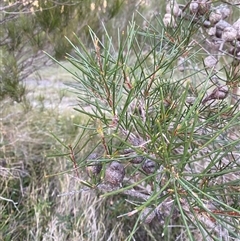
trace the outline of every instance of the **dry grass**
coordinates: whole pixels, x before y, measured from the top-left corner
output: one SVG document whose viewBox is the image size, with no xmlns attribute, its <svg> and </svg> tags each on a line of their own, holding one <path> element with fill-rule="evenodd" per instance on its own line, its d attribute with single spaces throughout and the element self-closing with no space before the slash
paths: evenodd
<svg viewBox="0 0 240 241">
<path fill-rule="evenodd" d="M 75 125 L 86 121 L 85 117 L 76 115 L 71 106 L 74 102 L 74 96 L 66 91 L 62 83 L 68 76 L 57 68 L 51 68 L 40 74 L 41 78 L 27 86 L 28 93 L 24 102 L 20 104 L 6 100 L 1 102 L 0 161 L 0 240 L 8 241 L 33 240 L 53 240 L 57 241 L 64 240 L 92 240 L 125 240 L 134 224 L 133 218 L 118 219 L 117 216 L 125 212 L 130 211 L 124 199 L 113 197 L 109 199 L 101 199 L 93 192 L 77 192 L 73 194 L 59 197 L 58 194 L 79 190 L 82 188 L 80 180 L 76 176 L 74 172 L 59 174 L 72 168 L 72 163 L 65 157 L 61 156 L 47 157 L 53 153 L 64 153 L 65 149 L 51 136 L 52 132 L 66 144 L 71 144 L 79 130 Z M 136 240 L 152 240 L 144 227 L 140 227 L 136 235 Z M 84 169 L 80 174 L 80 178 L 85 178 Z M 79 160 L 87 153 L 80 152 Z M 42 85 L 48 81 L 48 86 Z M 67 102 L 62 102 L 65 98 Z"/>
</svg>

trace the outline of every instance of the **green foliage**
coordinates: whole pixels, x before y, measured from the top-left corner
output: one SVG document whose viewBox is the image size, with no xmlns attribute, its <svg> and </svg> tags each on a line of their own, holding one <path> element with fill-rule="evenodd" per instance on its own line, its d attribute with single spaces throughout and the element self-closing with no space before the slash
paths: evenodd
<svg viewBox="0 0 240 241">
<path fill-rule="evenodd" d="M 98 157 L 95 161 L 102 164 L 101 181 L 96 185 L 90 181 L 82 183 L 103 192 L 103 197 L 123 194 L 127 195 L 132 210 L 120 216 L 130 216 L 139 213 L 136 223 L 131 226 L 132 230 L 126 240 L 134 240 L 140 228 L 147 219 L 143 211 L 153 212 L 156 225 L 159 229 L 146 229 L 153 239 L 174 240 L 181 236 L 185 240 L 196 240 L 198 236 L 202 240 L 219 240 L 222 232 L 231 240 L 240 239 L 238 193 L 239 157 L 238 151 L 240 146 L 239 133 L 240 114 L 238 110 L 238 103 L 230 105 L 226 98 L 213 99 L 211 103 L 205 104 L 206 94 L 213 86 L 212 80 L 215 74 L 212 70 L 207 71 L 202 63 L 202 54 L 204 50 L 201 45 L 192 43 L 192 39 L 200 24 L 181 19 L 176 28 L 164 27 L 161 17 L 154 17 L 150 20 L 146 19 L 148 27 L 144 29 L 135 24 L 134 20 L 130 23 L 126 31 L 117 33 L 117 47 L 106 29 L 104 41 L 99 38 L 92 29 L 89 30 L 94 48 L 91 52 L 76 35 L 77 45 L 68 40 L 74 50 L 74 54 L 68 54 L 67 59 L 78 71 L 74 71 L 64 68 L 76 79 L 76 84 L 72 85 L 78 95 L 79 105 L 75 110 L 80 113 L 88 116 L 90 120 L 86 125 L 80 127 L 85 134 L 89 129 L 89 139 L 84 142 L 80 136 L 73 146 L 73 152 L 78 153 L 83 150 L 85 145 L 93 138 L 96 142 L 87 156 L 78 163 L 82 168 L 93 164 L 86 157 L 92 152 L 97 153 Z M 125 178 L 122 185 L 112 185 L 105 175 L 113 160 L 125 166 Z M 182 74 L 178 70 L 178 59 L 183 55 L 190 68 Z M 135 158 L 142 158 L 141 162 L 134 163 Z M 226 86 L 227 81 L 223 80 Z"/>
<path fill-rule="evenodd" d="M 163 27 L 161 12 L 166 3 L 156 5 L 156 11 L 148 12 L 155 4 L 153 0 L 150 5 L 136 5 L 136 1 L 107 1 L 107 7 L 103 8 L 103 1 L 96 1 L 95 10 L 90 11 L 90 1 L 38 1 L 52 7 L 43 10 L 51 29 L 44 29 L 29 10 L 31 5 L 22 6 L 22 1 L 4 10 L 0 28 L 9 27 L 0 32 L 3 55 L 1 66 L 1 86 L 1 98 L 10 94 L 15 101 L 24 101 L 20 104 L 5 100 L 1 100 L 0 148 L 0 240 L 132 240 L 239 240 L 239 126 L 238 101 L 230 105 L 232 90 L 239 81 L 237 73 L 237 58 L 235 69 L 228 65 L 222 66 L 217 71 L 205 68 L 202 55 L 208 55 L 206 45 L 205 30 L 199 34 L 202 21 L 196 22 L 189 19 L 178 18 L 176 28 Z M 29 73 L 40 67 L 42 54 L 42 48 L 59 60 L 68 52 L 67 58 L 74 68 L 61 63 L 77 81 L 71 85 L 78 95 L 79 103 L 75 113 L 62 113 L 64 109 L 60 102 L 65 98 L 65 94 L 49 87 L 38 93 L 41 83 L 25 97 L 22 89 L 17 87 L 19 79 L 24 80 Z M 125 167 L 125 177 L 121 185 L 109 185 L 106 172 L 115 160 Z M 213 79 L 217 76 L 220 83 L 229 87 L 228 98 L 211 99 L 203 103 L 216 85 Z M 69 74 L 61 76 L 59 69 L 49 68 L 40 73 L 42 82 L 62 78 L 69 82 Z M 86 172 L 97 163 L 104 166 L 98 176 L 87 177 Z M 141 13 L 126 27 L 136 7 Z M 54 22 L 53 13 L 64 11 L 67 17 L 57 15 Z M 229 57 L 221 61 L 230 63 L 233 58 Z M 96 159 L 90 158 L 89 153 L 98 155 Z M 183 57 L 184 62 L 179 65 L 179 57 Z M 180 67 L 184 67 L 184 72 L 179 72 Z M 58 94 L 58 100 L 51 98 Z M 63 40 L 66 35 L 69 41 Z M 89 32 L 85 24 L 90 26 Z M 230 6 L 234 1 L 228 1 Z"/>
<path fill-rule="evenodd" d="M 23 85 L 19 85 L 19 76 L 18 69 L 15 57 L 14 58 L 13 54 L 3 50 L 2 53 L 6 57 L 1 60 L 2 67 L 3 65 L 4 67 L 0 69 L 0 74 L 1 78 L 0 85 L 0 100 L 2 100 L 7 96 L 9 96 L 14 100 L 18 102 L 21 101 L 22 98 L 24 94 L 25 90 Z"/>
<path fill-rule="evenodd" d="M 117 4 L 110 4 L 106 7 L 103 0 L 94 2 L 90 1 L 81 1 L 77 0 L 65 1 L 66 0 L 58 1 L 32 1 L 18 2 L 4 1 L 1 8 L 0 35 L 1 46 L 0 47 L 1 55 L 5 57 L 1 62 L 1 67 L 0 71 L 1 77 L 1 85 L 0 92 L 1 98 L 10 97 L 19 102 L 23 100 L 25 92 L 24 82 L 26 78 L 36 71 L 45 66 L 50 64 L 48 59 L 41 50 L 45 50 L 59 60 L 64 59 L 66 52 L 71 52 L 71 46 L 64 40 L 64 36 L 68 36 L 74 43 L 73 31 L 78 34 L 88 43 L 89 37 L 86 26 L 89 25 L 101 36 L 102 30 L 102 21 L 108 21 L 108 19 L 113 18 L 117 15 L 122 5 L 122 1 L 117 1 Z"/>
</svg>

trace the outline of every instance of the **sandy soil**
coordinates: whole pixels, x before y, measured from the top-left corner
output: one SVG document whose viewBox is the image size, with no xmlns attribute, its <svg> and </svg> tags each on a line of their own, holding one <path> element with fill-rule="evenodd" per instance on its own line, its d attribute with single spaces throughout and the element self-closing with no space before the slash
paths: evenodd
<svg viewBox="0 0 240 241">
<path fill-rule="evenodd" d="M 27 78 L 24 83 L 26 87 L 27 93 L 26 97 L 31 104 L 33 108 L 41 108 L 46 107 L 44 108 L 52 109 L 59 108 L 59 111 L 73 111 L 73 109 L 77 104 L 77 96 L 73 92 L 73 90 L 68 84 L 74 81 L 71 75 L 66 71 L 62 68 L 58 66 L 54 66 L 47 69 L 39 71 L 39 72 L 32 75 Z"/>
</svg>

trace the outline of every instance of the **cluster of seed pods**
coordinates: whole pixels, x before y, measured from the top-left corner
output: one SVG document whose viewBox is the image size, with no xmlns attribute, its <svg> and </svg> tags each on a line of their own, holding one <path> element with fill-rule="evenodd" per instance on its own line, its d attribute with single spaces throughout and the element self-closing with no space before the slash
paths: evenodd
<svg viewBox="0 0 240 241">
<path fill-rule="evenodd" d="M 103 181 L 107 184 L 117 187 L 121 186 L 122 183 L 125 176 L 125 168 L 130 165 L 128 164 L 135 165 L 140 165 L 142 172 L 146 174 L 146 175 L 154 173 L 156 171 L 157 165 L 155 162 L 142 156 L 137 155 L 132 149 L 128 149 L 124 150 L 121 156 L 125 156 L 126 159 L 129 160 L 129 163 L 124 162 L 124 164 L 120 161 L 113 160 L 108 164 L 107 165 L 104 174 L 104 179 Z M 102 171 L 102 163 L 98 160 L 102 158 L 97 155 L 98 154 L 92 153 L 94 154 L 89 155 L 88 160 L 89 164 L 86 168 L 87 175 L 91 178 L 100 175 L 101 169 Z"/>
<path fill-rule="evenodd" d="M 202 30 L 201 33 L 206 35 L 204 41 L 210 51 L 206 51 L 207 56 L 203 60 L 204 68 L 213 70 L 213 72 L 217 72 L 216 69 L 220 57 L 224 54 L 232 57 L 232 61 L 231 66 L 235 67 L 240 65 L 240 18 L 231 24 L 230 21 L 232 14 L 232 9 L 226 4 L 216 5 L 214 1 L 210 0 L 192 0 L 186 5 L 182 5 L 178 4 L 177 0 L 168 0 L 166 7 L 166 12 L 163 18 L 164 25 L 168 28 L 174 28 L 178 27 L 178 23 L 177 19 L 183 18 L 190 21 L 197 23 Z M 210 100 L 220 99 L 221 100 L 226 98 L 228 94 L 228 87 L 225 85 L 217 85 L 210 95 L 203 99 L 203 104 Z M 183 56 L 178 59 L 178 68 L 180 72 L 184 72 L 187 64 Z"/>
</svg>

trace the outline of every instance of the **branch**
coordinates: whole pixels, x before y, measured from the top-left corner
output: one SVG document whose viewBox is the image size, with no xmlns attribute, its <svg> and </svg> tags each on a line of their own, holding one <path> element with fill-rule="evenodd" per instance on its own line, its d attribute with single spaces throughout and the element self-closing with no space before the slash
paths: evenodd
<svg viewBox="0 0 240 241">
<path fill-rule="evenodd" d="M 1 196 L 0 195 L 0 199 L 8 202 L 11 202 L 14 206 L 17 211 L 20 212 L 17 206 L 18 203 L 13 201 L 13 200 L 5 198 Z"/>
</svg>

